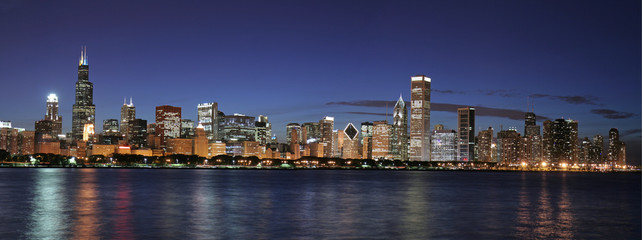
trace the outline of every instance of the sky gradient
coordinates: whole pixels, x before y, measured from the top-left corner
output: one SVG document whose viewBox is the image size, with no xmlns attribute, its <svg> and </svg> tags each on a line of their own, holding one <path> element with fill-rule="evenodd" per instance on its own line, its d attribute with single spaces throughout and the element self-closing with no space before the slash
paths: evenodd
<svg viewBox="0 0 642 240">
<path fill-rule="evenodd" d="M 392 120 L 392 103 L 401 95 L 409 101 L 410 75 L 424 74 L 432 78 L 432 124 L 443 124 L 448 128 L 456 128 L 456 106 L 477 106 L 476 131 L 492 127 L 497 130 L 515 127 L 523 134 L 523 112 L 527 110 L 527 96 L 532 98 L 540 126 L 543 119 L 570 118 L 579 121 L 579 138 L 603 135 L 607 139 L 609 128 L 618 128 L 627 146 L 627 161 L 640 164 L 641 94 L 640 1 L 289 1 L 96 1 L 28 1 L 10 0 L 0 3 L 0 78 L 4 89 L 0 103 L 0 119 L 12 121 L 14 126 L 33 130 L 34 122 L 43 118 L 47 94 L 56 93 L 59 98 L 64 131 L 69 131 L 80 47 L 87 45 L 90 70 L 89 79 L 93 83 L 97 126 L 100 131 L 104 119 L 118 118 L 124 97 L 133 97 L 138 117 L 154 123 L 154 107 L 165 104 L 182 107 L 183 118 L 195 120 L 197 103 L 216 101 L 225 114 L 241 113 L 252 116 L 267 115 L 277 136 L 283 141 L 286 123 L 318 121 L 325 116 L 335 116 L 335 128 L 343 129 L 349 121 L 357 126 L 363 121 Z"/>
</svg>

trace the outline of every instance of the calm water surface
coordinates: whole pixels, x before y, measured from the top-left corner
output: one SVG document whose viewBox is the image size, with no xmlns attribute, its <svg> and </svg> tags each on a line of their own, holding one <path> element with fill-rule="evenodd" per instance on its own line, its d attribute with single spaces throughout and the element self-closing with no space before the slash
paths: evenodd
<svg viewBox="0 0 642 240">
<path fill-rule="evenodd" d="M 265 170 L 128 169 L 0 169 L 0 239 L 261 239 L 471 239 L 475 238 L 490 239 L 641 239 L 641 175 L 637 173 L 490 172 L 355 171 L 341 170 L 297 170 L 293 171 Z"/>
</svg>

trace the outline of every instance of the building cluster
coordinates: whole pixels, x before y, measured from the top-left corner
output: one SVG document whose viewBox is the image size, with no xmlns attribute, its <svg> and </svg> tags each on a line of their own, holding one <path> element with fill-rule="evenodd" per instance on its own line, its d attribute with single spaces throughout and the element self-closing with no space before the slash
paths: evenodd
<svg viewBox="0 0 642 240">
<path fill-rule="evenodd" d="M 307 156 L 352 159 L 384 159 L 408 161 L 467 162 L 494 162 L 507 166 L 569 165 L 594 164 L 625 165 L 625 144 L 619 140 L 618 130 L 614 128 L 609 131 L 608 148 L 604 150 L 604 141 L 601 135 L 578 140 L 578 121 L 567 119 L 545 120 L 542 133 L 532 110 L 525 114 L 524 135 L 520 134 L 515 127 L 495 133 L 492 127 L 475 134 L 475 107 L 458 107 L 457 129 L 447 129 L 441 124 L 435 124 L 434 129 L 430 129 L 430 105 L 431 79 L 423 75 L 411 77 L 411 98 L 408 107 L 401 95 L 395 104 L 391 124 L 386 120 L 361 123 L 359 127 L 351 123 L 335 130 L 334 117 L 326 116 L 317 122 L 293 123 L 286 124 L 286 142 L 278 142 L 267 116 L 259 115 L 258 118 L 241 114 L 226 114 L 219 110 L 218 103 L 212 102 L 197 104 L 197 120 L 184 119 L 180 107 L 164 105 L 155 108 L 155 122 L 151 123 L 136 117 L 136 109 L 132 98 L 125 100 L 121 108 L 120 119 L 107 119 L 103 121 L 103 132 L 95 132 L 95 106 L 93 102 L 93 85 L 89 80 L 89 68 L 86 49 L 82 49 L 78 69 L 78 78 L 72 113 L 72 127 L 70 133 L 62 134 L 62 116 L 58 116 L 58 97 L 54 94 L 47 96 L 45 117 L 35 123 L 35 132 L 11 127 L 10 122 L 0 121 L 0 148 L 15 154 L 51 153 L 84 158 L 94 155 L 132 154 L 148 156 L 161 156 L 177 154 L 192 155 L 209 158 L 219 155 L 246 156 L 275 159 L 297 159 Z"/>
</svg>

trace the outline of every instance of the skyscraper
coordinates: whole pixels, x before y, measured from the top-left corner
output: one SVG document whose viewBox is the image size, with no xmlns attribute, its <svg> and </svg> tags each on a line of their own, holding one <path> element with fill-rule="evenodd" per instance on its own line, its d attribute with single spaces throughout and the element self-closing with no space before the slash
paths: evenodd
<svg viewBox="0 0 642 240">
<path fill-rule="evenodd" d="M 463 108 L 458 108 L 458 135 L 457 139 L 458 151 L 458 161 L 475 161 L 475 154 L 474 150 L 475 144 L 474 130 L 475 124 L 475 109 L 471 107 L 465 107 Z"/>
<path fill-rule="evenodd" d="M 321 135 L 320 143 L 324 145 L 323 149 L 324 153 L 324 157 L 332 157 L 333 155 L 333 148 L 332 150 L 333 142 L 333 135 L 334 121 L 334 117 L 325 116 L 322 120 L 319 121 L 320 137 Z"/>
<path fill-rule="evenodd" d="M 361 133 L 362 137 L 361 141 L 362 149 L 362 158 L 365 159 L 372 159 L 372 142 L 373 124 L 369 122 L 362 122 L 361 125 Z"/>
<path fill-rule="evenodd" d="M 572 164 L 577 162 L 579 156 L 578 151 L 578 122 L 570 119 L 557 119 L 553 121 L 548 120 L 544 122 L 543 151 L 544 153 L 544 159 L 555 164 L 562 163 Z"/>
<path fill-rule="evenodd" d="M 492 153 L 493 137 L 493 132 L 494 132 L 492 127 L 490 127 L 486 130 L 483 130 L 479 132 L 478 137 L 478 147 L 479 151 L 478 152 L 479 156 L 478 157 L 478 161 L 487 162 L 494 162 L 495 160 L 493 157 Z"/>
<path fill-rule="evenodd" d="M 123 136 L 128 142 L 131 137 L 132 133 L 131 127 L 131 123 L 136 117 L 136 109 L 133 103 L 133 99 L 131 98 L 130 97 L 130 102 L 128 105 L 125 98 L 125 100 L 123 105 L 121 108 L 121 117 L 120 130 L 121 136 Z"/>
<path fill-rule="evenodd" d="M 136 147 L 137 148 L 144 148 L 148 147 L 148 138 L 147 125 L 147 121 L 142 119 L 135 119 L 129 123 L 131 128 L 131 135 L 129 140 L 129 144 Z"/>
<path fill-rule="evenodd" d="M 51 133 L 54 138 L 58 138 L 58 135 L 62 134 L 62 116 L 58 115 L 58 111 L 59 107 L 58 98 L 56 94 L 50 94 L 47 98 L 47 111 L 45 116 L 45 120 L 53 121 L 52 122 L 52 128 Z"/>
<path fill-rule="evenodd" d="M 444 126 L 440 124 L 436 124 L 433 132 L 431 135 L 431 146 L 432 148 L 431 161 L 455 161 L 457 156 L 456 151 L 456 131 L 448 129 L 444 129 Z"/>
<path fill-rule="evenodd" d="M 375 121 L 373 124 L 372 157 L 374 159 L 391 159 L 392 157 L 390 150 L 391 144 L 391 140 L 392 126 L 385 121 Z"/>
<path fill-rule="evenodd" d="M 346 159 L 354 159 L 359 158 L 359 154 L 358 147 L 359 143 L 358 138 L 359 132 L 356 128 L 352 123 L 349 123 L 343 131 L 343 134 L 348 138 L 344 138 L 343 146 L 342 151 L 342 157 Z"/>
<path fill-rule="evenodd" d="M 78 68 L 78 81 L 76 82 L 75 95 L 75 102 L 72 109 L 72 142 L 83 139 L 83 132 L 86 124 L 89 123 L 95 126 L 95 106 L 93 103 L 93 83 L 89 82 L 89 70 L 86 47 L 83 47 L 81 51 L 81 55 Z"/>
<path fill-rule="evenodd" d="M 410 130 L 410 138 L 409 159 L 413 161 L 430 161 L 430 101 L 431 79 L 423 75 L 419 75 L 411 77 L 411 107 Z"/>
<path fill-rule="evenodd" d="M 607 163 L 611 165 L 626 165 L 625 158 L 625 144 L 619 140 L 619 132 L 617 128 L 611 128 L 609 131 L 609 137 L 608 150 Z"/>
<path fill-rule="evenodd" d="M 263 146 L 267 145 L 270 141 L 270 140 L 272 133 L 271 129 L 271 125 L 268 120 L 268 117 L 263 115 L 259 115 L 257 120 L 255 123 L 256 130 L 255 133 L 255 140 L 260 143 L 258 144 L 262 146 Z"/>
<path fill-rule="evenodd" d="M 393 116 L 392 143 L 391 150 L 394 157 L 403 161 L 408 161 L 408 125 L 407 110 L 406 105 L 401 95 L 395 105 L 394 110 Z"/>
<path fill-rule="evenodd" d="M 218 109 L 218 103 L 214 102 L 209 103 L 204 103 L 198 104 L 197 108 L 198 114 L 198 124 L 202 125 L 208 140 L 208 142 L 213 142 L 219 139 L 218 132 L 218 122 L 217 118 L 218 114 L 217 115 Z"/>
<path fill-rule="evenodd" d="M 181 129 L 181 108 L 167 105 L 157 106 L 156 109 L 155 119 L 156 117 L 155 133 L 160 139 L 160 147 L 165 147 L 166 145 L 167 139 L 176 138 L 180 137 Z"/>
</svg>

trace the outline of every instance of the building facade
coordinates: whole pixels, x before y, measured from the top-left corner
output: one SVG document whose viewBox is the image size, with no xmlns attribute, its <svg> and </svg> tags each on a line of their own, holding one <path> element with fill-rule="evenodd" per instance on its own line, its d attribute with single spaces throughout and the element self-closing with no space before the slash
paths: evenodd
<svg viewBox="0 0 642 240">
<path fill-rule="evenodd" d="M 391 148 L 392 154 L 395 158 L 404 161 L 408 161 L 409 147 L 408 124 L 408 117 L 406 104 L 401 95 L 395 105 L 393 113 L 392 144 Z"/>
<path fill-rule="evenodd" d="M 430 161 L 431 148 L 430 145 L 430 103 L 431 79 L 423 75 L 419 75 L 411 77 L 411 102 L 410 125 L 410 135 L 409 160 L 414 161 Z"/>
<path fill-rule="evenodd" d="M 176 138 L 180 137 L 181 129 L 181 108 L 167 105 L 157 106 L 155 116 L 156 120 L 155 127 L 155 134 L 159 139 L 159 143 L 161 148 L 166 146 L 166 143 L 168 139 Z"/>
<path fill-rule="evenodd" d="M 474 131 L 475 125 L 475 109 L 471 107 L 465 107 L 463 108 L 458 108 L 458 135 L 457 140 L 458 150 L 458 154 L 457 161 L 475 161 L 475 135 Z"/>
<path fill-rule="evenodd" d="M 197 108 L 198 116 L 198 124 L 202 125 L 206 134 L 207 138 L 210 143 L 220 139 L 218 135 L 218 118 L 217 120 L 218 113 L 218 103 L 214 102 L 204 103 L 198 104 Z"/>
</svg>

